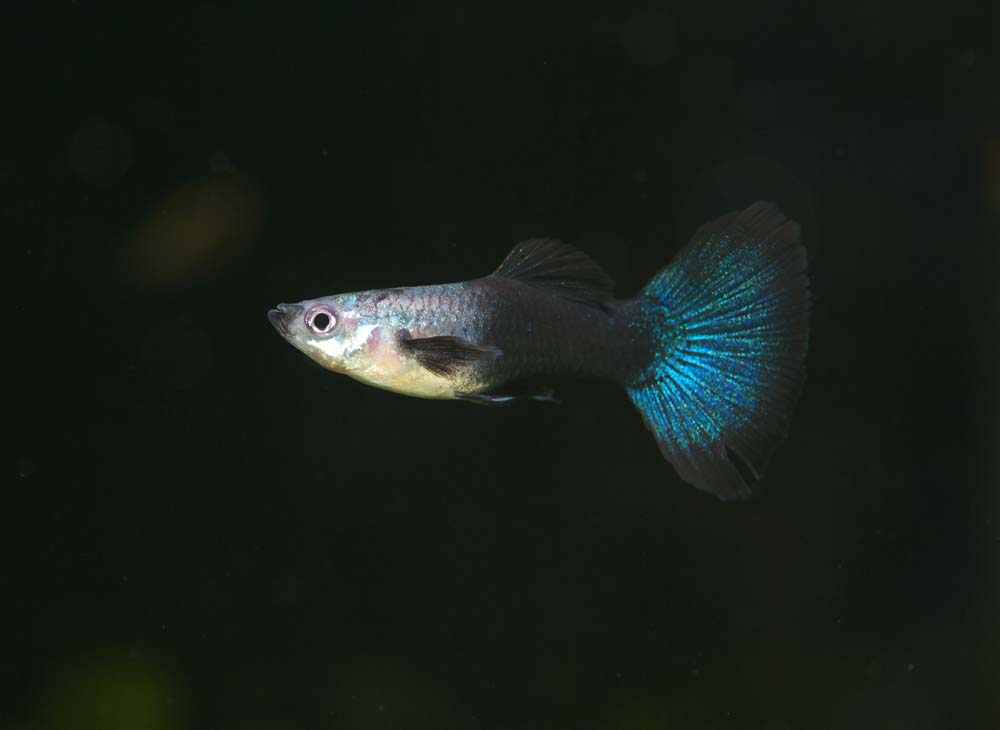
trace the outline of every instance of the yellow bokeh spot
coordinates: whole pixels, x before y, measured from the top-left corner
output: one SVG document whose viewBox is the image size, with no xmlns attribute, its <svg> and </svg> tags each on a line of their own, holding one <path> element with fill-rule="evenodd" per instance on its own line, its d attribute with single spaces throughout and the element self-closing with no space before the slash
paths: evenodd
<svg viewBox="0 0 1000 730">
<path fill-rule="evenodd" d="M 251 186 L 235 174 L 214 174 L 205 179 L 188 184 L 168 195 L 140 222 L 125 251 L 126 266 L 131 278 L 144 286 L 166 287 L 184 284 L 214 270 L 238 253 L 256 234 L 260 218 L 260 199 Z"/>
</svg>

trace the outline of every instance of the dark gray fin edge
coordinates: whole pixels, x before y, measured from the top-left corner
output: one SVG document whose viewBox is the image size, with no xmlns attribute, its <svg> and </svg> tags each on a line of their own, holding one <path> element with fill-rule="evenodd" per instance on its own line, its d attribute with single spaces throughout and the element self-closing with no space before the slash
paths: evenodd
<svg viewBox="0 0 1000 730">
<path fill-rule="evenodd" d="M 403 352 L 417 359 L 420 365 L 431 372 L 446 377 L 452 376 L 464 369 L 471 366 L 493 363 L 502 355 L 502 351 L 497 347 L 478 345 L 461 338 L 452 336 L 437 336 L 439 337 L 419 338 L 400 337 L 399 345 Z"/>
<path fill-rule="evenodd" d="M 512 279 L 547 289 L 570 300 L 599 304 L 606 302 L 613 297 L 613 281 L 598 263 L 577 248 L 556 239 L 540 238 L 523 241 L 515 246 L 492 275 L 493 277 Z"/>
</svg>

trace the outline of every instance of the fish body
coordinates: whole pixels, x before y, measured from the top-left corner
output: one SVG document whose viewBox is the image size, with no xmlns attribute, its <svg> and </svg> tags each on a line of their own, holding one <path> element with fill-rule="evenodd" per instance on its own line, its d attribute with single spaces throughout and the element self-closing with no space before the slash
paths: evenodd
<svg viewBox="0 0 1000 730">
<path fill-rule="evenodd" d="M 750 495 L 747 479 L 732 463 L 733 453 L 749 475 L 758 479 L 775 446 L 784 438 L 790 413 L 803 382 L 810 302 L 798 227 L 769 204 L 760 203 L 701 227 L 686 248 L 633 299 L 614 299 L 611 280 L 596 263 L 576 249 L 554 239 L 535 239 L 518 244 L 494 273 L 468 282 L 362 291 L 279 305 L 268 318 L 283 337 L 321 365 L 370 385 L 410 396 L 503 404 L 522 397 L 506 389 L 524 377 L 547 373 L 606 379 L 624 386 L 667 457 L 686 481 L 726 499 Z"/>
<path fill-rule="evenodd" d="M 608 301 L 602 306 L 565 299 L 557 293 L 515 280 L 486 277 L 466 282 L 375 290 L 338 295 L 291 305 L 280 305 L 272 320 L 286 338 L 323 366 L 374 386 L 407 395 L 426 398 L 452 399 L 487 391 L 517 378 L 543 373 L 576 375 L 620 381 L 640 368 L 649 343 L 626 325 L 635 302 Z M 466 343 L 490 343 L 487 350 L 465 367 L 428 368 L 409 352 L 407 343 L 434 338 L 454 338 Z M 343 336 L 318 339 L 311 334 L 302 315 L 316 307 L 333 309 Z"/>
</svg>

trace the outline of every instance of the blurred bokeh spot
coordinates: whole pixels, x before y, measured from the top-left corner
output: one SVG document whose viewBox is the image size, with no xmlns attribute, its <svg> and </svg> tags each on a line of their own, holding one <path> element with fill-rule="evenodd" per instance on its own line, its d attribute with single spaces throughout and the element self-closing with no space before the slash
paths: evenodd
<svg viewBox="0 0 1000 730">
<path fill-rule="evenodd" d="M 121 127 L 103 118 L 98 117 L 83 121 L 75 130 L 70 141 L 69 153 L 71 168 L 83 180 L 91 185 L 106 187 L 115 183 L 125 176 L 133 160 L 132 142 L 129 133 Z"/>
<path fill-rule="evenodd" d="M 212 272 L 241 252 L 256 235 L 260 219 L 260 199 L 253 187 L 216 156 L 212 164 L 215 171 L 207 178 L 188 184 L 168 195 L 153 208 L 139 225 L 126 250 L 127 271 L 138 284 L 150 287 L 170 287 L 181 286 Z"/>
<path fill-rule="evenodd" d="M 181 727 L 178 689 L 167 672 L 153 661 L 132 653 L 85 659 L 74 664 L 54 682 L 41 707 L 42 730 L 172 730 Z"/>
</svg>

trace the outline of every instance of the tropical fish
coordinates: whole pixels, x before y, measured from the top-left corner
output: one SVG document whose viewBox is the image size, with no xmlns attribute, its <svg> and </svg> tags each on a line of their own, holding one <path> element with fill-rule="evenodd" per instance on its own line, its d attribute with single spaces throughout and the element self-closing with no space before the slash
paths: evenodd
<svg viewBox="0 0 1000 730">
<path fill-rule="evenodd" d="M 730 213 L 698 229 L 689 243 L 632 299 L 614 299 L 612 280 L 591 258 L 568 244 L 552 239 L 532 239 L 518 244 L 491 275 L 466 282 L 354 292 L 279 305 L 267 314 L 271 323 L 287 341 L 326 368 L 380 388 L 422 398 L 463 400 L 488 405 L 503 405 L 519 399 L 554 400 L 548 391 L 521 393 L 510 387 L 525 376 L 549 373 L 603 378 L 622 385 L 652 432 L 661 451 L 684 481 L 724 499 L 747 498 L 776 448 L 786 437 L 789 418 L 803 386 L 811 304 L 799 224 L 785 218 L 773 204 L 758 202 L 742 211 Z"/>
</svg>

